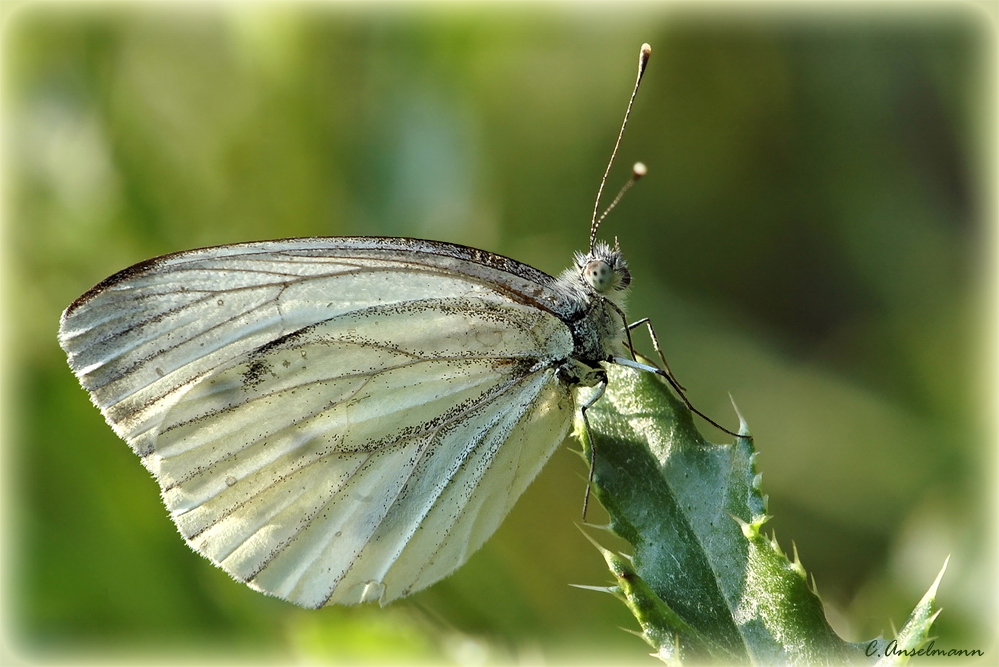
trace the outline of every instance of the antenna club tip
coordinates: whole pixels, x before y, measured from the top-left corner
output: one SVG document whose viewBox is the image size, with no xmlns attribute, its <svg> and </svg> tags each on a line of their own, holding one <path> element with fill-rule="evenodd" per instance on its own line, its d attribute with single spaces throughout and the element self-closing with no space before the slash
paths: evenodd
<svg viewBox="0 0 999 667">
<path fill-rule="evenodd" d="M 644 176 L 649 172 L 645 164 L 641 162 L 636 162 L 633 166 L 633 176 L 635 180 L 636 180 Z"/>
<path fill-rule="evenodd" d="M 650 59 L 652 49 L 648 43 L 643 43 L 640 50 L 639 71 L 639 79 L 644 71 Z"/>
</svg>

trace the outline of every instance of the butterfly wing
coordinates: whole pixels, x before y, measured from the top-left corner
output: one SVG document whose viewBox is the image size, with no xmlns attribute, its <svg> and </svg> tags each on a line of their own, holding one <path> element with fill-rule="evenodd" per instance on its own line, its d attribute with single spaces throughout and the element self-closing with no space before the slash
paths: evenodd
<svg viewBox="0 0 999 667">
<path fill-rule="evenodd" d="M 238 579 L 258 589 L 308 607 L 376 599 L 386 602 L 427 586 L 456 569 L 489 537 L 568 431 L 574 404 L 569 387 L 557 378 L 557 365 L 572 352 L 572 334 L 547 306 L 558 301 L 547 287 L 547 276 L 506 259 L 455 246 L 401 240 L 317 239 L 237 245 L 178 254 L 131 267 L 94 288 L 65 311 L 60 338 L 75 372 L 116 431 L 133 447 L 161 485 L 166 506 L 189 544 Z"/>
</svg>

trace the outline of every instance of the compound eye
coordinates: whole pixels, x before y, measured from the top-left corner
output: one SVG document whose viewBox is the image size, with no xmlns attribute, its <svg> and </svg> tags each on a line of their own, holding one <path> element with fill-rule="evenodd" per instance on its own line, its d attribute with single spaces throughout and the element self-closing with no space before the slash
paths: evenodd
<svg viewBox="0 0 999 667">
<path fill-rule="evenodd" d="M 599 260 L 594 260 L 587 263 L 583 269 L 583 276 L 586 282 L 598 292 L 606 292 L 610 290 L 614 281 L 614 274 L 613 270 L 606 262 Z"/>
</svg>

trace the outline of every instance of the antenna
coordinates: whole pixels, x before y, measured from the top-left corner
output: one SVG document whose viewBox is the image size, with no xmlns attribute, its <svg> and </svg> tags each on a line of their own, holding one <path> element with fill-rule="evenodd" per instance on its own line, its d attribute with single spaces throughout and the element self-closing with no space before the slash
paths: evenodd
<svg viewBox="0 0 999 667">
<path fill-rule="evenodd" d="M 619 191 L 611 203 L 600 216 L 592 226 L 594 229 L 599 227 L 602 222 L 607 216 L 616 206 L 622 198 L 625 193 L 639 180 L 647 174 L 647 168 L 642 162 L 638 162 L 633 165 L 632 176 Z M 591 253 L 593 240 L 591 237 Z"/>
<path fill-rule="evenodd" d="M 589 246 L 591 254 L 595 246 L 596 235 L 600 222 L 613 207 L 628 188 L 641 177 L 637 169 L 633 173 L 632 179 L 622 190 L 613 203 L 598 221 L 597 217 L 602 193 L 619 146 L 636 96 L 651 54 L 651 47 L 647 42 L 641 46 L 638 73 L 636 83 L 627 107 L 623 122 L 613 149 L 611 157 L 606 168 L 599 187 L 591 221 L 590 241 Z"/>
</svg>

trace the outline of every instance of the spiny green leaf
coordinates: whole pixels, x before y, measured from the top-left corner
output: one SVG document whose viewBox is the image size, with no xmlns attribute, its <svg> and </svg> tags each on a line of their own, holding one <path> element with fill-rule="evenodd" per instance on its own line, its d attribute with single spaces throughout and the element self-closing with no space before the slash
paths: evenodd
<svg viewBox="0 0 999 667">
<path fill-rule="evenodd" d="M 594 492 L 611 516 L 611 528 L 632 544 L 634 573 L 627 580 L 634 597 L 629 603 L 642 625 L 645 638 L 661 636 L 660 656 L 670 658 L 770 664 L 869 661 L 861 645 L 843 642 L 826 622 L 822 606 L 797 558 L 789 560 L 773 538 L 764 537 L 760 529 L 767 520 L 766 499 L 760 492 L 761 480 L 754 467 L 755 453 L 751 439 L 742 436 L 731 446 L 706 442 L 696 430 L 690 413 L 657 376 L 611 365 L 607 394 L 588 411 L 596 446 Z M 661 606 L 645 599 L 649 594 L 657 597 Z M 593 453 L 584 437 L 584 454 Z M 624 596 L 629 592 L 617 577 Z"/>
<path fill-rule="evenodd" d="M 708 658 L 715 653 L 725 653 L 724 647 L 712 646 L 712 638 L 704 636 L 688 624 L 660 598 L 637 574 L 629 559 L 604 548 L 588 535 L 586 536 L 600 552 L 617 582 L 617 587 L 602 589 L 613 593 L 623 601 L 638 621 L 642 629 L 640 635 L 648 644 L 656 649 L 655 655 L 668 664 L 681 664 L 681 645 L 688 657 L 692 654 Z"/>
<path fill-rule="evenodd" d="M 929 634 L 932 624 L 940 610 L 934 610 L 936 593 L 949 561 L 949 556 L 934 581 L 915 608 L 895 640 L 887 642 L 883 639 L 873 640 L 865 645 L 866 653 L 871 656 L 880 656 L 876 666 L 898 665 L 905 664 L 909 658 L 920 655 L 919 650 L 923 648 L 926 655 L 932 648 L 932 644 L 928 647 L 922 646 L 930 639 Z"/>
</svg>

